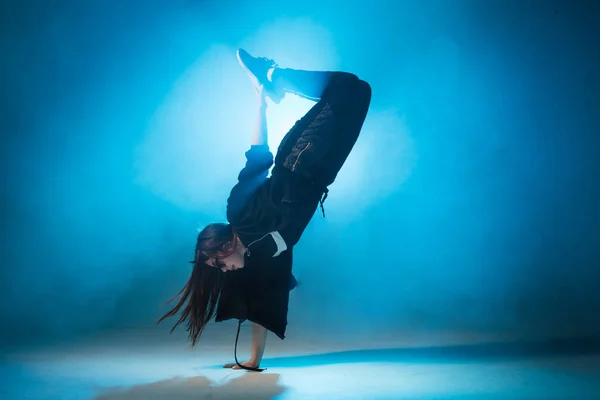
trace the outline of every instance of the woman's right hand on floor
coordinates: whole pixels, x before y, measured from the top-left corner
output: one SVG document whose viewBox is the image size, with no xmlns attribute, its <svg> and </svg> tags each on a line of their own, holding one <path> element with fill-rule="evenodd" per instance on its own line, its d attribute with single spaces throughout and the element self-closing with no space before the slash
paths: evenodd
<svg viewBox="0 0 600 400">
<path fill-rule="evenodd" d="M 260 366 L 256 363 L 251 361 L 247 361 L 245 362 L 240 362 L 240 364 L 246 367 L 251 368 L 257 368 Z M 230 368 L 235 370 L 242 369 L 235 363 L 224 364 L 223 368 Z"/>
</svg>

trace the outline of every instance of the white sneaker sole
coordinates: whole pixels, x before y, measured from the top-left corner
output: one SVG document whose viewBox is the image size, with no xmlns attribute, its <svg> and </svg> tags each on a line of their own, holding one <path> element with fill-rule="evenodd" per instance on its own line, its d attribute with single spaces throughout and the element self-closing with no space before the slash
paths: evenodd
<svg viewBox="0 0 600 400">
<path fill-rule="evenodd" d="M 245 64 L 242 60 L 240 54 L 240 50 L 236 51 L 236 57 L 238 61 L 238 62 L 242 68 L 247 74 L 251 80 L 254 86 L 258 86 L 259 85 L 259 81 L 258 79 L 250 70 Z"/>
</svg>

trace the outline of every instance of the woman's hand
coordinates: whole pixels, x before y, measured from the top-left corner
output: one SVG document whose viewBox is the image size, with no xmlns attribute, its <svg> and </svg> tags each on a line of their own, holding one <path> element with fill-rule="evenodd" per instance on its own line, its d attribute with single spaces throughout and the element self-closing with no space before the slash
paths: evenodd
<svg viewBox="0 0 600 400">
<path fill-rule="evenodd" d="M 261 107 L 266 107 L 266 96 L 263 85 L 258 83 L 254 85 L 254 89 L 257 97 L 257 102 L 260 108 Z"/>
<path fill-rule="evenodd" d="M 246 367 L 253 368 L 258 368 L 259 366 L 259 364 L 251 360 L 250 361 L 244 362 L 240 362 L 241 365 Z M 230 363 L 224 365 L 223 368 L 227 368 L 234 369 L 234 370 L 241 369 L 236 363 Z"/>
<path fill-rule="evenodd" d="M 268 145 L 268 141 L 267 120 L 266 113 L 267 109 L 266 96 L 263 86 L 257 83 L 253 86 L 255 91 L 257 100 L 257 104 L 256 113 L 257 111 L 256 123 L 252 140 L 252 145 Z"/>
</svg>

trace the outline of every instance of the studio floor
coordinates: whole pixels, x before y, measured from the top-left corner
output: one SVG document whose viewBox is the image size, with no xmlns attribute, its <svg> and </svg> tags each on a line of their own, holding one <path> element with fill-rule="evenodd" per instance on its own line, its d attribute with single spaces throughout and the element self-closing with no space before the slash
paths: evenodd
<svg viewBox="0 0 600 400">
<path fill-rule="evenodd" d="M 59 399 L 122 400 L 253 399 L 267 400 L 328 399 L 600 399 L 600 340 L 592 338 L 560 339 L 549 341 L 511 341 L 488 337 L 471 337 L 467 334 L 443 335 L 439 334 L 415 335 L 397 334 L 335 337 L 297 335 L 284 341 L 270 337 L 262 367 L 268 368 L 261 373 L 222 369 L 222 364 L 231 361 L 236 326 L 226 324 L 208 332 L 199 348 L 192 352 L 182 336 L 169 336 L 137 331 L 124 334 L 106 334 L 70 343 L 32 349 L 21 349 L 6 356 L 0 368 L 2 379 L 0 399 Z M 240 358 L 247 354 L 249 329 L 247 325 L 242 331 L 239 350 Z"/>
</svg>

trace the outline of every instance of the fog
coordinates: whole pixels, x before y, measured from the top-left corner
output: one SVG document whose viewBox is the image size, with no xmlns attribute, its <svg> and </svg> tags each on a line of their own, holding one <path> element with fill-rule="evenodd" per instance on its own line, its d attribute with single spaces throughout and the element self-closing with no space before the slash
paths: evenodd
<svg viewBox="0 0 600 400">
<path fill-rule="evenodd" d="M 255 2 L 174 0 L 78 2 L 3 1 L 1 13 L 1 158 L 2 178 L 0 251 L 2 343 L 22 344 L 87 336 L 98 331 L 153 328 L 166 300 L 177 292 L 189 276 L 197 229 L 208 223 L 225 221 L 225 200 L 244 161 L 254 124 L 254 93 L 234 55 L 238 46 L 276 60 L 282 67 L 352 71 L 371 84 L 374 98 L 362 134 L 325 203 L 326 218 L 316 214 L 295 251 L 294 273 L 301 282 L 290 307 L 290 325 L 328 333 L 426 330 L 458 332 L 504 332 L 511 335 L 555 336 L 589 334 L 600 330 L 599 213 L 599 48 L 594 41 L 599 13 L 588 1 L 352 1 Z M 268 113 L 271 149 L 312 104 L 290 94 L 280 105 L 269 103 Z"/>
</svg>

